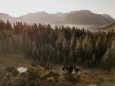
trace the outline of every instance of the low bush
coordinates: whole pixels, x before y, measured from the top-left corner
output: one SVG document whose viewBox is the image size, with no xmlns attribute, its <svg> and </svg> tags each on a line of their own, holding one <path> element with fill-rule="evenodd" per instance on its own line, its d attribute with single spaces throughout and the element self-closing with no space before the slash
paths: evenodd
<svg viewBox="0 0 115 86">
<path fill-rule="evenodd" d="M 78 75 L 69 74 L 65 74 L 64 76 L 65 80 L 72 83 L 76 82 L 77 84 L 80 80 L 80 76 Z"/>
<path fill-rule="evenodd" d="M 32 67 L 36 67 L 37 65 L 37 63 L 36 62 L 32 62 L 31 65 Z"/>
<path fill-rule="evenodd" d="M 28 75 L 28 80 L 33 80 L 41 78 L 40 77 L 37 70 L 33 68 L 31 68 L 27 71 Z"/>
<path fill-rule="evenodd" d="M 44 76 L 48 77 L 59 76 L 59 73 L 56 73 L 52 71 L 51 71 Z"/>
<path fill-rule="evenodd" d="M 5 71 L 10 72 L 14 71 L 16 69 L 14 67 L 10 66 L 6 68 Z"/>
<path fill-rule="evenodd" d="M 16 69 L 12 71 L 12 76 L 17 76 L 19 73 Z"/>
</svg>

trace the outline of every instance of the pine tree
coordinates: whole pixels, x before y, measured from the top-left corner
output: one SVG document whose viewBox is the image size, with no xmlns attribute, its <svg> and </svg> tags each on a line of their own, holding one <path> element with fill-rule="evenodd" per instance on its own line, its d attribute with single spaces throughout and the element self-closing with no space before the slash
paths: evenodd
<svg viewBox="0 0 115 86">
<path fill-rule="evenodd" d="M 11 23 L 7 20 L 6 27 L 7 30 L 13 30 L 12 27 Z"/>
<path fill-rule="evenodd" d="M 115 54 L 114 51 L 115 53 L 115 48 L 113 49 L 111 48 L 110 50 L 109 48 L 102 58 L 101 65 L 102 68 L 109 70 L 114 67 L 115 67 L 115 56 L 114 58 Z"/>
<path fill-rule="evenodd" d="M 99 36 L 96 41 L 95 50 L 95 54 L 96 58 L 98 61 L 98 63 L 101 59 L 102 55 L 102 41 L 103 41 L 101 36 Z"/>
<path fill-rule="evenodd" d="M 82 39 L 80 38 L 76 40 L 78 41 L 77 42 L 75 50 L 76 54 L 74 58 L 72 59 L 75 61 L 79 64 L 82 60 L 83 58 L 83 52 L 82 43 Z"/>
<path fill-rule="evenodd" d="M 60 38 L 56 40 L 56 45 L 55 45 L 57 50 L 60 52 L 62 48 L 61 38 L 60 40 Z"/>
<path fill-rule="evenodd" d="M 82 45 L 84 54 L 84 59 L 86 60 L 87 59 L 91 59 L 91 58 L 93 54 L 93 50 L 92 47 L 93 49 L 91 37 L 88 35 L 84 38 Z"/>
<path fill-rule="evenodd" d="M 68 43 L 66 39 L 64 39 L 63 42 L 62 49 L 63 53 L 67 56 L 69 53 L 70 48 Z"/>
<path fill-rule="evenodd" d="M 75 49 L 76 44 L 76 40 L 75 35 L 74 33 L 73 35 L 70 42 L 70 47 L 72 50 Z"/>
</svg>

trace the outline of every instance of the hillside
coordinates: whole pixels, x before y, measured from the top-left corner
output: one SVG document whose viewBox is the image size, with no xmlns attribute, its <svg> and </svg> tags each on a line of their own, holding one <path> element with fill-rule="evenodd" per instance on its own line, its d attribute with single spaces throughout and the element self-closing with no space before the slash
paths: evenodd
<svg viewBox="0 0 115 86">
<path fill-rule="evenodd" d="M 20 21 L 30 23 L 41 23 L 56 24 L 76 24 L 87 25 L 91 25 L 91 24 L 95 25 L 104 24 L 111 23 L 115 21 L 112 17 L 107 14 L 96 14 L 90 11 L 86 10 L 81 10 L 79 11 L 74 11 L 66 13 L 60 13 L 60 12 L 52 14 L 49 14 L 45 12 L 29 13 L 25 15 L 18 17 L 12 17 L 9 15 L 4 13 L 0 13 L 0 19 L 4 21 L 8 20 L 13 23 L 13 22 Z"/>
<path fill-rule="evenodd" d="M 6 22 L 8 19 L 10 22 L 14 22 L 15 20 L 15 18 L 10 16 L 11 15 L 9 15 L 5 13 L 0 13 L 0 19 Z"/>
<path fill-rule="evenodd" d="M 100 26 L 99 28 L 98 26 L 98 29 L 103 30 L 115 30 L 115 22 L 113 23 L 105 24 Z"/>
<path fill-rule="evenodd" d="M 17 18 L 17 21 L 21 21 L 31 23 L 53 23 L 61 18 L 55 15 L 52 15 L 45 12 L 38 12 L 36 13 L 30 13 L 28 14 Z"/>
<path fill-rule="evenodd" d="M 96 14 L 91 12 L 92 11 L 82 10 L 80 11 L 75 11 L 65 17 L 64 21 L 65 23 L 74 24 L 72 23 L 77 24 L 104 24 L 109 23 L 114 21 L 114 20 L 112 17 L 111 19 L 100 14 Z"/>
</svg>

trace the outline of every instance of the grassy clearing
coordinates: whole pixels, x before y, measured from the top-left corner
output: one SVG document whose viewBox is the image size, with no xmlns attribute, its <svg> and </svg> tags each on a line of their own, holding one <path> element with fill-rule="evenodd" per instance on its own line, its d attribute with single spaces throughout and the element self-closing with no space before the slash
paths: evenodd
<svg viewBox="0 0 115 86">
<path fill-rule="evenodd" d="M 103 70 L 98 68 L 94 69 L 83 69 L 81 74 L 80 75 L 76 74 L 66 74 L 61 71 L 62 65 L 54 66 L 50 69 L 45 69 L 45 68 L 40 66 L 38 63 L 31 60 L 27 59 L 22 55 L 13 54 L 7 54 L 3 55 L 0 55 L 0 86 L 77 86 L 88 86 L 97 84 L 95 85 L 98 86 L 115 86 L 115 69 L 112 69 L 111 72 Z M 16 71 L 16 67 L 17 68 L 21 66 L 25 66 L 28 67 L 28 71 L 25 73 L 23 73 L 21 74 Z M 6 70 L 7 68 L 7 72 Z"/>
</svg>

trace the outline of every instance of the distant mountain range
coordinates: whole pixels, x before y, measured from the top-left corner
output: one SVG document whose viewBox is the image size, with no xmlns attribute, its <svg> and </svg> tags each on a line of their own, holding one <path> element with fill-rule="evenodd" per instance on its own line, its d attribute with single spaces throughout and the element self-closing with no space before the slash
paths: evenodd
<svg viewBox="0 0 115 86">
<path fill-rule="evenodd" d="M 45 12 L 30 13 L 19 17 L 13 17 L 9 15 L 4 13 L 0 13 L 0 19 L 4 21 L 7 21 L 8 20 L 13 23 L 13 22 L 20 21 L 30 23 L 41 23 L 56 24 L 76 24 L 87 25 L 91 25 L 91 24 L 95 25 L 104 24 L 111 23 L 115 21 L 112 17 L 107 14 L 96 14 L 90 11 L 86 10 L 81 10 L 79 11 L 74 11 L 66 13 L 60 13 L 60 12 L 53 14 L 49 14 Z"/>
</svg>

